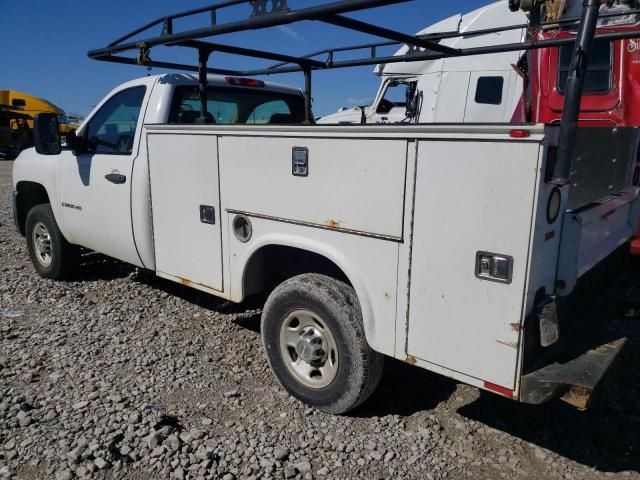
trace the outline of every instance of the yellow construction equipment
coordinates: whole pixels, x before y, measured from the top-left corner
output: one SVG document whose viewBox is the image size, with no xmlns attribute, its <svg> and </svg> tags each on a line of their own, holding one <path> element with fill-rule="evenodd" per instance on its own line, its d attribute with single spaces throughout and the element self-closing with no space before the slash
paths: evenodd
<svg viewBox="0 0 640 480">
<path fill-rule="evenodd" d="M 0 158 L 13 159 L 23 149 L 32 146 L 32 136 L 33 120 L 38 113 L 54 113 L 59 116 L 60 124 L 60 132 L 62 136 L 71 131 L 75 130 L 77 126 L 68 123 L 64 110 L 46 100 L 24 93 L 11 90 L 0 90 Z"/>
</svg>

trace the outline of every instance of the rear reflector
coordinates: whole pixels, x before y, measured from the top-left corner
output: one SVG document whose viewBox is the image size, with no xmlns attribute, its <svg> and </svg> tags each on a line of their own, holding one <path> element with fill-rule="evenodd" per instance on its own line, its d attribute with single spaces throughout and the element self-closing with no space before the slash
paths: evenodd
<svg viewBox="0 0 640 480">
<path fill-rule="evenodd" d="M 531 133 L 530 131 L 526 130 L 521 130 L 515 129 L 517 130 L 511 130 L 510 133 L 510 137 L 515 138 L 526 138 L 530 137 Z"/>
<path fill-rule="evenodd" d="M 504 387 L 490 383 L 485 381 L 484 386 L 486 389 L 499 394 L 506 397 L 511 398 L 513 398 L 513 391 L 505 387 Z"/>
<path fill-rule="evenodd" d="M 227 83 L 238 86 L 253 87 L 261 88 L 265 86 L 264 81 L 254 79 L 233 77 L 227 76 L 229 77 L 225 77 Z"/>
</svg>

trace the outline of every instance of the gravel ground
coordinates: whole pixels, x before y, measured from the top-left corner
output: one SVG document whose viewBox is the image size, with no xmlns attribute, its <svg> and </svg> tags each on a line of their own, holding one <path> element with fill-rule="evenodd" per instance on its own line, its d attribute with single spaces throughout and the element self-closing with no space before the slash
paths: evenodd
<svg viewBox="0 0 640 480">
<path fill-rule="evenodd" d="M 47 479 L 95 478 L 100 479 L 310 478 L 373 479 L 383 478 L 456 479 L 465 478 L 596 479 L 614 476 L 640 479 L 640 378 L 640 336 L 634 337 L 605 396 L 586 414 L 557 401 L 537 408 L 518 404 L 395 361 L 388 361 L 380 388 L 371 400 L 347 417 L 332 417 L 306 407 L 284 393 L 272 377 L 262 353 L 259 335 L 260 301 L 234 306 L 97 255 L 88 255 L 82 270 L 72 281 L 61 283 L 40 279 L 30 265 L 23 239 L 14 231 L 9 203 L 11 162 L 0 162 L 0 463 L 0 478 Z M 621 326 L 635 329 L 640 322 L 626 321 Z"/>
</svg>

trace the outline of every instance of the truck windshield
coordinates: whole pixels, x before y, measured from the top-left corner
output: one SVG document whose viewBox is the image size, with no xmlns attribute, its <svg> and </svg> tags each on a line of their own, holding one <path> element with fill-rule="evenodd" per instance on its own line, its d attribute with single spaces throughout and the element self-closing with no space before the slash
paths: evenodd
<svg viewBox="0 0 640 480">
<path fill-rule="evenodd" d="M 210 123 L 225 124 L 295 124 L 304 122 L 304 99 L 302 95 L 295 95 L 253 88 L 209 87 L 207 94 L 207 119 Z M 184 86 L 176 88 L 174 95 L 169 122 L 181 124 L 195 123 L 200 115 L 200 100 L 197 86 Z"/>
<path fill-rule="evenodd" d="M 612 88 L 612 44 L 607 41 L 596 41 L 593 45 L 584 86 L 584 93 L 606 93 Z M 558 91 L 564 94 L 566 86 L 571 61 L 573 53 L 573 45 L 565 45 L 560 48 L 558 70 Z"/>
</svg>

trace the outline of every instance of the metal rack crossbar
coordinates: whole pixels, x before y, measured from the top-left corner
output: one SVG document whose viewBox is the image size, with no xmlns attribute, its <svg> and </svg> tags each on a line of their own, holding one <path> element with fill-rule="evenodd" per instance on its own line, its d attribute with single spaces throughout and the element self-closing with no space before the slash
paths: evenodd
<svg viewBox="0 0 640 480">
<path fill-rule="evenodd" d="M 103 61 L 198 72 L 202 120 L 207 113 L 207 73 L 240 76 L 251 76 L 298 72 L 305 73 L 305 119 L 311 124 L 311 75 L 313 71 L 393 63 L 425 61 L 451 57 L 461 57 L 575 45 L 567 85 L 554 182 L 560 184 L 566 183 L 569 177 L 570 163 L 585 76 L 590 50 L 594 40 L 609 41 L 640 37 L 640 28 L 604 33 L 596 33 L 598 19 L 640 14 L 640 10 L 630 10 L 599 15 L 600 0 L 583 0 L 582 17 L 540 22 L 539 15 L 530 15 L 530 23 L 463 32 L 450 32 L 422 35 L 410 35 L 345 16 L 344 14 L 385 6 L 409 2 L 414 0 L 341 0 L 295 10 L 288 7 L 288 0 L 227 0 L 216 4 L 159 18 L 113 41 L 106 47 L 87 52 L 90 58 Z M 308 20 L 326 23 L 381 38 L 379 42 L 321 50 L 304 56 L 294 56 L 243 47 L 203 41 L 203 39 L 221 35 L 280 26 Z M 555 38 L 546 40 L 465 48 L 455 48 L 440 44 L 441 40 L 467 36 L 482 35 L 526 28 L 531 32 L 557 27 L 578 27 L 576 38 Z M 208 60 L 213 51 L 279 62 L 266 68 L 241 70 L 208 67 Z M 150 49 L 159 46 L 176 46 L 194 49 L 198 54 L 198 64 L 194 65 L 151 60 Z M 210 26 L 176 33 L 174 20 L 210 13 Z M 251 7 L 251 15 L 247 19 L 218 24 L 218 11 L 243 4 Z M 404 55 L 378 56 L 378 48 L 404 44 L 410 47 Z M 369 56 L 353 59 L 335 61 L 336 53 L 370 50 Z M 161 25 L 163 33 L 140 40 L 131 39 Z M 116 55 L 129 51 L 139 51 L 137 59 Z M 325 60 L 316 60 L 320 55 L 327 55 Z"/>
</svg>

